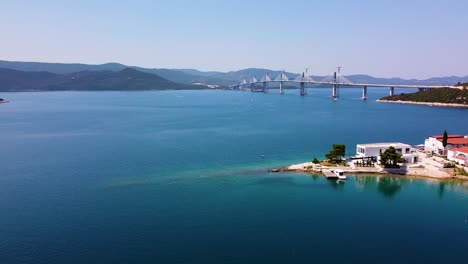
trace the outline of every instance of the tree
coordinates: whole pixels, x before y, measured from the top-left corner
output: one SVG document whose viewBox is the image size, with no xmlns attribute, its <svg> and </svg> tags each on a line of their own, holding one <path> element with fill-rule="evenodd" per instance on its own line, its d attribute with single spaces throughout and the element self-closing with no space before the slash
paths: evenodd
<svg viewBox="0 0 468 264">
<path fill-rule="evenodd" d="M 333 148 L 337 150 L 337 154 L 339 155 L 340 159 L 343 157 L 345 157 L 345 150 L 346 148 L 344 144 L 335 144 L 334 143 Z"/>
<path fill-rule="evenodd" d="M 398 166 L 398 162 L 401 162 L 402 160 L 402 155 L 396 152 L 396 149 L 392 146 L 389 147 L 389 148 L 382 153 L 380 155 L 380 160 L 382 164 L 384 164 L 385 167 L 396 167 Z"/>
<path fill-rule="evenodd" d="M 321 163 L 320 162 L 317 158 L 318 157 L 314 157 L 314 160 L 313 158 L 312 163 L 317 164 Z"/>
<path fill-rule="evenodd" d="M 330 152 L 326 154 L 326 158 L 331 162 L 335 162 L 343 160 L 342 159 L 345 155 L 345 145 L 343 144 L 333 144 L 333 148 Z"/>
<path fill-rule="evenodd" d="M 448 135 L 446 130 L 445 129 L 443 136 L 442 143 L 444 148 L 444 152 L 447 145 L 448 139 Z"/>
</svg>

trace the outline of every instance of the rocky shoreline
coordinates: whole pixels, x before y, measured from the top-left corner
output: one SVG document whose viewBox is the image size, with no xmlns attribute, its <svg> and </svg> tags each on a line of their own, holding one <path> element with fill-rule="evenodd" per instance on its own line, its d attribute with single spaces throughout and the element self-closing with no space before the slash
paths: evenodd
<svg viewBox="0 0 468 264">
<path fill-rule="evenodd" d="M 459 104 L 445 103 L 429 102 L 425 102 L 405 101 L 400 101 L 402 100 L 394 101 L 378 99 L 377 102 L 389 103 L 402 104 L 406 104 L 425 105 L 430 106 L 445 107 L 464 108 L 468 108 L 468 105 L 464 104 Z"/>
<path fill-rule="evenodd" d="M 269 171 L 273 173 L 284 172 L 312 173 L 323 175 L 322 170 L 330 170 L 334 170 L 338 169 L 342 170 L 346 173 L 353 174 L 361 174 L 380 175 L 382 176 L 389 175 L 406 176 L 418 178 L 429 178 L 443 180 L 452 179 L 463 180 L 468 181 L 468 177 L 459 175 L 454 176 L 449 174 L 448 172 L 428 170 L 423 168 L 413 167 L 407 167 L 399 169 L 385 169 L 379 166 L 373 167 L 355 167 L 347 166 L 331 167 L 323 166 L 321 171 L 313 169 L 314 164 L 311 162 L 305 162 L 307 163 L 296 164 L 280 168 L 270 169 Z"/>
</svg>

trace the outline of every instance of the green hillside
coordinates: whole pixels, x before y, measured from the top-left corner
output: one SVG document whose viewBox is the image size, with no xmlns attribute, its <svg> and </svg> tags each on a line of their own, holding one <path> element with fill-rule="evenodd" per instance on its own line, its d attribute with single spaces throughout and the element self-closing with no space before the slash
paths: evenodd
<svg viewBox="0 0 468 264">
<path fill-rule="evenodd" d="M 403 94 L 393 96 L 389 96 L 381 98 L 381 100 L 392 101 L 406 101 L 419 102 L 442 103 L 464 104 L 468 104 L 468 90 L 466 89 L 440 88 L 442 89 L 434 89 L 426 91 L 422 91 L 414 93 Z"/>
<path fill-rule="evenodd" d="M 129 68 L 118 71 L 84 71 L 68 74 L 56 74 L 48 72 L 27 72 L 8 69 L 0 69 L 0 91 L 5 92 L 32 91 L 106 91 L 129 90 L 161 90 L 202 89 L 206 86 L 195 86 L 187 84 L 181 84 L 170 81 L 154 74 L 142 72 Z"/>
</svg>

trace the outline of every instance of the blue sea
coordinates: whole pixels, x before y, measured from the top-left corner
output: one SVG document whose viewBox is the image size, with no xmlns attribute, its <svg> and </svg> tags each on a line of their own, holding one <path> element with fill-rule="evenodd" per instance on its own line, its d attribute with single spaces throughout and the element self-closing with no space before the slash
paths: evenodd
<svg viewBox="0 0 468 264">
<path fill-rule="evenodd" d="M 227 91 L 70 92 L 2 93 L 0 97 L 12 102 L 0 105 L 0 263 L 395 263 L 466 263 L 468 256 L 468 182 L 362 175 L 351 175 L 345 184 L 327 180 L 320 176 L 296 173 L 268 173 L 268 169 L 323 157 L 334 143 L 346 144 L 347 155 L 355 155 L 355 144 L 395 141 L 421 145 L 427 136 L 444 132 L 468 135 L 468 109 L 378 103 L 374 101 L 387 94 L 388 90 L 368 89 L 368 101 L 360 101 L 361 89 L 341 89 L 339 100 L 330 100 L 330 89 L 309 89 L 307 97 L 300 97 L 297 90 L 287 90 L 284 96 L 275 89 L 266 94 Z"/>
</svg>

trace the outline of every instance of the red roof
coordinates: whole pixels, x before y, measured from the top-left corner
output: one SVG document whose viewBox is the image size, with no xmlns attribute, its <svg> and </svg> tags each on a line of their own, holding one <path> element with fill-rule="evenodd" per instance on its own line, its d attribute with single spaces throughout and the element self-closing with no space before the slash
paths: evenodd
<svg viewBox="0 0 468 264">
<path fill-rule="evenodd" d="M 466 154 L 468 154 L 468 147 L 463 147 L 459 148 L 451 149 L 451 151 L 458 152 L 462 152 Z"/>
<path fill-rule="evenodd" d="M 447 144 L 452 145 L 468 145 L 468 138 L 450 138 L 447 140 Z"/>
<path fill-rule="evenodd" d="M 451 134 L 453 135 L 448 135 L 448 138 L 463 138 L 463 136 L 461 135 L 455 134 Z M 438 139 L 443 139 L 443 135 L 437 135 L 433 136 L 430 136 L 430 137 Z"/>
</svg>

